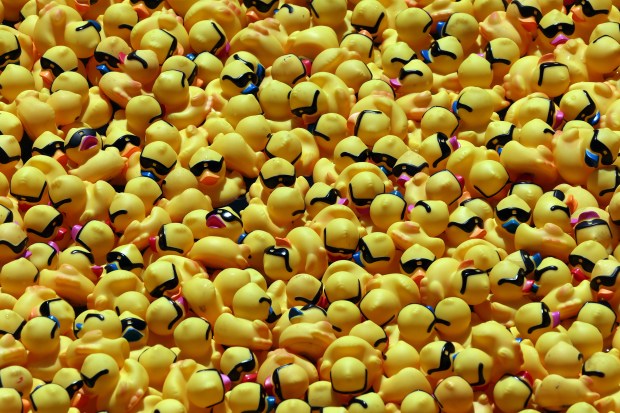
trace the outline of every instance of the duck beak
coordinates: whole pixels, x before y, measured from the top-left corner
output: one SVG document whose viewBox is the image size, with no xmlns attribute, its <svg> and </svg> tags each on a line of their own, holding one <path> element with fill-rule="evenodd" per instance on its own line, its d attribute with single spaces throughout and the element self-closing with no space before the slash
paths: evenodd
<svg viewBox="0 0 620 413">
<path fill-rule="evenodd" d="M 90 7 L 91 6 L 87 3 L 83 3 L 78 0 L 76 0 L 75 3 L 75 8 L 78 13 L 83 16 L 85 14 L 89 11 Z"/>
<path fill-rule="evenodd" d="M 519 18 L 519 20 L 524 29 L 530 33 L 532 33 L 536 32 L 538 26 L 537 23 L 533 17 L 530 17 L 526 18 Z"/>
<path fill-rule="evenodd" d="M 581 6 L 575 6 L 571 8 L 572 18 L 573 21 L 578 22 L 580 23 L 585 21 L 586 20 L 584 14 L 583 14 Z"/>
<path fill-rule="evenodd" d="M 200 176 L 199 181 L 204 185 L 214 185 L 218 182 L 220 177 L 218 175 L 206 170 Z"/>
<path fill-rule="evenodd" d="M 59 150 L 58 150 L 54 153 L 53 158 L 56 160 L 64 167 L 66 167 L 68 162 L 68 158 L 66 155 L 66 154 Z"/>
<path fill-rule="evenodd" d="M 556 46 L 566 43 L 569 39 L 570 40 L 568 37 L 563 34 L 560 34 L 554 38 L 551 42 L 551 45 Z"/>
<path fill-rule="evenodd" d="M 487 234 L 486 230 L 479 228 L 475 228 L 473 232 L 470 234 L 469 238 L 472 239 L 482 239 Z"/>
<path fill-rule="evenodd" d="M 154 236 L 152 236 L 148 238 L 149 249 L 150 248 L 153 252 L 157 252 L 157 245 L 158 237 Z"/>
<path fill-rule="evenodd" d="M 54 80 L 54 76 L 50 70 L 42 70 L 39 75 L 42 79 L 45 86 L 45 87 L 49 89 Z"/>
<path fill-rule="evenodd" d="M 275 244 L 277 247 L 292 248 L 292 245 L 289 239 L 287 238 L 283 238 L 277 237 L 275 238 L 276 244 Z"/>
<path fill-rule="evenodd" d="M 56 237 L 55 235 L 54 240 L 55 241 L 59 241 L 63 239 L 65 235 L 66 234 L 68 233 L 68 229 L 64 227 L 61 227 L 57 229 Z"/>
<path fill-rule="evenodd" d="M 140 21 L 144 20 L 150 16 L 150 12 L 146 7 L 144 4 L 138 4 L 133 6 L 133 8 L 136 12 L 138 14 L 139 20 Z"/>
<path fill-rule="evenodd" d="M 401 174 L 397 179 L 397 185 L 401 187 L 404 187 L 407 182 L 412 178 L 405 174 Z"/>
<path fill-rule="evenodd" d="M 579 282 L 586 280 L 588 280 L 588 278 L 584 271 L 580 268 L 576 267 L 570 270 L 570 272 L 574 279 Z"/>
<path fill-rule="evenodd" d="M 256 22 L 260 19 L 256 12 L 254 11 L 249 11 L 245 13 L 248 20 L 248 22 L 252 22 L 252 23 Z"/>
<path fill-rule="evenodd" d="M 424 270 L 423 269 L 419 269 L 415 271 L 413 275 L 410 276 L 410 277 L 420 288 L 421 282 L 424 278 L 426 274 Z"/>
<path fill-rule="evenodd" d="M 125 148 L 121 153 L 121 156 L 126 158 L 130 158 L 134 153 L 140 152 L 140 147 L 136 146 L 132 144 L 127 144 Z"/>
</svg>

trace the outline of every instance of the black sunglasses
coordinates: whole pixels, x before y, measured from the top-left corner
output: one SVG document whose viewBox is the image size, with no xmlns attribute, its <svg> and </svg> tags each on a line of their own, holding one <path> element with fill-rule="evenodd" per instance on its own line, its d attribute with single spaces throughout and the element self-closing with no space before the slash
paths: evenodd
<svg viewBox="0 0 620 413">
<path fill-rule="evenodd" d="M 614 167 L 615 175 L 615 181 L 614 186 L 606 189 L 604 189 L 599 192 L 599 196 L 603 196 L 607 194 L 608 193 L 613 193 L 620 185 L 620 171 L 618 167 Z M 619 223 L 613 222 L 617 225 Z"/>
<path fill-rule="evenodd" d="M 353 189 L 351 183 L 349 183 L 349 196 L 354 204 L 359 207 L 365 207 L 370 205 L 374 199 L 375 198 L 357 198 L 354 196 Z"/>
<path fill-rule="evenodd" d="M 292 109 L 291 110 L 292 114 L 293 114 L 298 117 L 302 117 L 304 115 L 311 115 L 316 113 L 318 109 L 318 99 L 320 94 L 320 90 L 316 90 L 314 94 L 312 104 L 309 106 Z"/>
<path fill-rule="evenodd" d="M 531 217 L 531 212 L 529 212 L 519 208 L 505 208 L 496 211 L 496 214 L 499 219 L 503 221 L 507 221 L 512 218 L 516 218 L 521 223 L 525 222 Z"/>
<path fill-rule="evenodd" d="M 55 232 L 57 228 L 61 226 L 63 222 L 63 218 L 62 214 L 58 213 L 58 215 L 51 220 L 42 231 L 38 231 L 32 228 L 26 228 L 26 232 L 34 234 L 40 237 L 45 239 L 53 237 Z"/>
<path fill-rule="evenodd" d="M 453 52 L 447 51 L 441 49 L 439 43 L 436 41 L 431 44 L 429 49 L 431 56 L 436 57 L 444 55 L 456 60 L 457 56 Z"/>
<path fill-rule="evenodd" d="M 464 294 L 466 290 L 467 284 L 469 277 L 479 275 L 487 273 L 481 269 L 477 269 L 473 268 L 475 269 L 465 269 L 461 271 L 461 273 L 462 285 L 459 293 Z"/>
<path fill-rule="evenodd" d="M 270 255 L 283 258 L 285 263 L 285 267 L 289 273 L 293 271 L 289 261 L 290 259 L 289 251 L 285 248 L 281 248 L 273 246 L 269 247 L 264 250 L 264 254 Z"/>
<path fill-rule="evenodd" d="M 518 0 L 514 0 L 510 3 L 517 6 L 520 15 L 525 18 L 532 17 L 535 19 L 536 23 L 539 23 L 543 16 L 541 10 L 535 7 L 521 4 Z"/>
<path fill-rule="evenodd" d="M 10 156 L 5 152 L 3 148 L 0 148 L 0 164 L 7 164 L 11 162 L 19 161 L 21 159 L 21 155 Z"/>
<path fill-rule="evenodd" d="M 266 13 L 270 11 L 274 4 L 278 2 L 280 0 L 273 0 L 269 2 L 263 2 L 260 0 L 243 0 L 243 4 L 247 7 L 245 8 L 255 7 L 258 11 L 262 13 Z"/>
<path fill-rule="evenodd" d="M 139 62 L 144 69 L 147 69 L 148 65 L 148 62 L 147 62 L 139 56 L 138 55 L 136 51 L 132 51 L 134 52 L 129 53 L 126 58 L 126 61 L 130 61 L 133 60 Z"/>
<path fill-rule="evenodd" d="M 540 68 L 537 83 L 540 87 L 542 85 L 544 76 L 544 73 L 547 68 L 565 66 L 564 64 L 557 62 L 544 62 L 539 65 Z"/>
<path fill-rule="evenodd" d="M 233 77 L 227 74 L 222 76 L 222 80 L 229 80 L 239 88 L 244 88 L 250 83 L 257 84 L 257 79 L 256 74 L 252 72 L 246 72 L 236 77 Z"/>
<path fill-rule="evenodd" d="M 111 147 L 116 147 L 121 153 L 126 148 L 129 143 L 136 147 L 140 147 L 140 139 L 138 136 L 131 134 L 127 134 L 119 137 L 112 144 L 106 144 L 102 147 L 105 149 Z"/>
<path fill-rule="evenodd" d="M 164 296 L 165 292 L 173 290 L 179 286 L 179 280 L 176 269 L 176 265 L 172 264 L 172 269 L 173 273 L 171 279 L 167 280 L 153 289 L 153 290 L 148 293 L 155 298 L 159 298 Z"/>
<path fill-rule="evenodd" d="M 400 266 L 407 274 L 411 274 L 415 271 L 419 269 L 426 271 L 434 261 L 430 259 L 424 258 L 414 258 L 404 262 L 400 261 Z"/>
<path fill-rule="evenodd" d="M 21 55 L 22 49 L 18 39 L 15 35 L 15 39 L 17 46 L 17 48 L 8 52 L 4 53 L 0 56 L 0 69 L 4 69 L 9 63 L 11 61 L 18 61 Z"/>
<path fill-rule="evenodd" d="M 543 28 L 539 25 L 538 27 L 542 34 L 549 39 L 554 38 L 557 34 L 561 32 L 569 36 L 573 34 L 575 30 L 575 25 L 572 23 L 556 23 L 551 25 Z"/>
<path fill-rule="evenodd" d="M 382 112 L 378 110 L 372 110 L 369 109 L 361 111 L 356 120 L 356 122 L 354 128 L 354 134 L 355 136 L 359 136 L 358 132 L 361 125 L 361 122 L 364 116 L 368 114 L 382 114 Z"/>
<path fill-rule="evenodd" d="M 534 272 L 534 280 L 538 282 L 545 272 L 550 271 L 557 271 L 559 267 L 552 265 L 546 267 L 538 269 L 538 267 Z"/>
<path fill-rule="evenodd" d="M 581 6 L 583 14 L 588 17 L 593 17 L 597 15 L 605 15 L 609 14 L 609 10 L 605 9 L 594 9 L 594 8 L 589 0 L 575 0 L 571 7 L 577 6 Z"/>
<path fill-rule="evenodd" d="M 497 58 L 493 55 L 491 44 L 490 43 L 486 45 L 485 52 L 485 59 L 492 65 L 496 63 L 501 63 L 506 65 L 510 65 L 511 61 L 507 59 Z"/>
<path fill-rule="evenodd" d="M 440 162 L 448 158 L 452 153 L 451 147 L 448 143 L 449 137 L 441 132 L 436 133 L 436 140 L 439 147 L 441 151 L 441 156 L 433 161 L 433 167 L 437 167 Z M 467 105 L 461 104 L 461 107 L 465 107 Z M 457 107 L 458 105 L 461 103 L 457 103 Z M 467 108 L 472 109 L 467 106 Z"/>
<path fill-rule="evenodd" d="M 570 265 L 574 267 L 581 266 L 586 272 L 590 273 L 594 270 L 595 263 L 588 259 L 582 256 L 578 255 L 570 254 L 568 260 L 570 264 Z"/>
<path fill-rule="evenodd" d="M 226 374 L 230 379 L 233 382 L 240 380 L 243 373 L 248 373 L 255 369 L 256 365 L 256 361 L 252 352 L 250 350 L 250 358 L 242 361 L 237 364 Z"/>
<path fill-rule="evenodd" d="M 362 256 L 367 263 L 373 263 L 381 261 L 388 261 L 391 259 L 388 257 L 373 257 L 372 253 L 364 240 L 360 240 L 359 243 L 359 249 L 362 255 Z"/>
<path fill-rule="evenodd" d="M 355 28 L 358 32 L 364 30 L 365 30 L 372 35 L 376 35 L 382 22 L 385 17 L 385 13 L 383 12 L 382 12 L 376 22 L 373 26 L 369 26 L 351 23 L 351 26 Z"/>
<path fill-rule="evenodd" d="M 453 343 L 447 340 L 442 348 L 439 365 L 438 367 L 431 369 L 427 370 L 427 375 L 430 375 L 436 372 L 440 372 L 445 371 L 450 369 L 452 365 L 452 356 L 456 351 L 455 347 Z"/>
<path fill-rule="evenodd" d="M 530 334 L 539 329 L 544 328 L 550 326 L 552 322 L 550 314 L 550 310 L 547 304 L 543 302 L 540 303 L 541 307 L 541 316 L 542 320 L 540 324 L 531 327 L 527 329 L 528 334 Z"/>
<path fill-rule="evenodd" d="M 516 127 L 514 124 L 510 126 L 508 133 L 497 135 L 490 139 L 485 145 L 487 149 L 495 150 L 496 152 L 499 148 L 503 148 L 509 141 L 513 140 L 514 129 L 515 131 Z"/>
<path fill-rule="evenodd" d="M 208 220 L 211 216 L 215 216 L 216 215 L 220 217 L 225 221 L 230 223 L 231 222 L 238 222 L 242 223 L 241 219 L 237 216 L 231 212 L 225 209 L 219 208 L 217 208 L 212 211 L 206 214 L 205 219 Z"/>
<path fill-rule="evenodd" d="M 397 177 L 401 175 L 405 174 L 411 177 L 415 176 L 418 173 L 429 167 L 428 163 L 425 162 L 420 165 L 415 165 L 403 163 L 396 165 L 395 166 L 392 171 L 392 174 Z"/>
<path fill-rule="evenodd" d="M 588 92 L 584 90 L 584 93 L 588 101 L 588 103 L 579 113 L 574 119 L 587 122 L 593 125 L 597 123 L 600 118 L 600 114 L 597 110 L 596 104 L 595 103 Z M 594 131 L 598 134 L 598 129 Z"/>
<path fill-rule="evenodd" d="M 259 176 L 264 186 L 270 189 L 275 189 L 278 185 L 282 185 L 288 187 L 290 187 L 294 185 L 296 181 L 296 175 L 279 175 L 264 179 L 262 172 L 259 172 Z"/>
<path fill-rule="evenodd" d="M 370 157 L 375 164 L 379 164 L 383 163 L 387 165 L 390 169 L 396 164 L 397 160 L 397 158 L 385 153 L 370 152 Z"/>
<path fill-rule="evenodd" d="M 80 377 L 81 376 L 84 383 L 87 387 L 92 388 L 95 386 L 97 380 L 101 377 L 107 374 L 109 374 L 109 370 L 108 369 L 104 369 L 95 374 L 93 377 L 88 377 L 82 373 L 80 373 Z"/>
<path fill-rule="evenodd" d="M 46 156 L 53 157 L 55 153 L 59 150 L 64 152 L 64 142 L 60 141 L 54 141 L 41 148 L 33 147 L 31 152 Z M 16 157 L 8 158 L 5 152 L 0 149 L 0 163 L 6 163 L 10 161 L 15 160 Z"/>
<path fill-rule="evenodd" d="M 140 1 L 142 1 L 146 7 L 150 9 L 154 9 L 158 7 L 162 2 L 163 4 L 163 0 L 130 0 L 132 4 L 136 4 Z"/>
<path fill-rule="evenodd" d="M 207 170 L 215 173 L 220 172 L 223 166 L 224 159 L 220 158 L 219 160 L 214 160 L 202 161 L 195 164 L 190 167 L 190 171 L 191 171 L 193 175 L 197 177 Z"/>
<path fill-rule="evenodd" d="M 615 285 L 617 281 L 618 276 L 620 272 L 620 266 L 617 266 L 611 275 L 598 276 L 592 279 L 590 283 L 591 290 L 598 292 L 602 286 L 611 287 Z"/>
<path fill-rule="evenodd" d="M 39 308 L 39 312 L 41 316 L 48 317 L 52 315 L 51 312 L 50 306 L 52 303 L 62 301 L 62 299 L 60 298 L 57 298 L 53 299 L 47 300 L 40 304 Z"/>
<path fill-rule="evenodd" d="M 503 278 L 498 281 L 498 285 L 508 284 L 512 284 L 518 286 L 523 286 L 523 285 L 525 281 L 525 273 L 524 269 L 520 268 L 519 268 L 516 274 L 511 278 Z"/>
<path fill-rule="evenodd" d="M 42 69 L 49 70 L 50 70 L 55 77 L 59 76 L 67 70 L 64 69 L 59 65 L 51 60 L 45 57 L 41 57 L 40 62 Z M 77 72 L 77 67 L 72 69 L 69 71 Z"/>
<path fill-rule="evenodd" d="M 90 128 L 83 128 L 76 131 L 72 134 L 70 138 L 65 145 L 65 149 L 77 148 L 82 144 L 82 140 L 87 137 L 96 137 L 97 133 L 94 129 Z"/>
<path fill-rule="evenodd" d="M 591 139 L 590 147 L 592 150 L 600 155 L 601 163 L 604 165 L 609 165 L 613 164 L 614 160 L 612 151 L 608 148 L 605 144 L 598 140 L 599 130 L 595 129 L 593 134 L 592 141 Z"/>
<path fill-rule="evenodd" d="M 19 244 L 15 245 L 14 245 L 10 243 L 6 240 L 0 240 L 0 245 L 3 245 L 7 247 L 16 254 L 20 253 L 25 249 L 28 242 L 28 238 L 26 236 Z"/>
<path fill-rule="evenodd" d="M 354 254 L 357 250 L 357 248 L 352 249 L 340 248 L 333 247 L 329 245 L 326 244 L 327 236 L 326 230 L 324 227 L 323 233 L 323 237 L 325 241 L 324 244 L 325 249 L 329 252 L 333 254 L 350 255 Z"/>
<path fill-rule="evenodd" d="M 316 197 L 312 199 L 311 198 L 310 205 L 314 205 L 316 203 L 320 203 L 318 202 L 329 204 L 327 205 L 332 205 L 336 203 L 340 195 L 337 189 L 333 188 L 328 191 L 328 194 L 323 197 Z"/>
<path fill-rule="evenodd" d="M 158 233 L 158 244 L 159 248 L 163 251 L 172 251 L 177 252 L 181 254 L 183 254 L 184 251 L 182 249 L 170 246 L 167 243 L 167 239 L 165 231 L 166 227 L 166 225 L 162 225 Z M 176 270 L 174 264 L 173 266 L 173 270 L 176 276 Z"/>
<path fill-rule="evenodd" d="M 23 329 L 26 324 L 26 320 L 23 320 L 20 324 L 14 331 L 10 331 L 0 330 L 0 336 L 7 335 L 5 334 L 10 334 L 17 340 L 19 340 L 21 336 L 21 333 Z"/>
<path fill-rule="evenodd" d="M 467 233 L 473 232 L 475 228 L 478 227 L 481 229 L 483 228 L 483 220 L 479 217 L 475 216 L 470 218 L 464 223 L 460 223 L 452 221 L 448 223 L 448 227 L 454 226 Z"/>
<path fill-rule="evenodd" d="M 114 68 L 118 68 L 121 62 L 119 58 L 104 52 L 96 51 L 95 50 L 94 56 L 95 60 L 100 63 L 105 63 L 110 67 Z"/>
<path fill-rule="evenodd" d="M 140 164 L 143 170 L 152 170 L 156 172 L 160 176 L 164 176 L 168 174 L 173 169 L 177 162 L 176 159 L 170 167 L 166 166 L 156 160 L 151 159 L 145 156 L 141 152 L 140 159 Z"/>
<path fill-rule="evenodd" d="M 368 159 L 370 152 L 370 150 L 366 149 L 361 152 L 361 153 L 357 155 L 347 152 L 343 152 L 339 155 L 342 157 L 346 157 L 351 158 L 354 162 L 358 163 L 360 162 L 364 162 Z"/>
</svg>

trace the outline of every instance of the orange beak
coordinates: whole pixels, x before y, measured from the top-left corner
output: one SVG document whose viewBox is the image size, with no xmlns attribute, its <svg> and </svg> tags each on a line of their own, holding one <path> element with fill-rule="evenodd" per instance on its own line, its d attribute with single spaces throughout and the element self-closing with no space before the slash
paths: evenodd
<svg viewBox="0 0 620 413">
<path fill-rule="evenodd" d="M 86 4 L 80 2 L 76 0 L 75 3 L 75 8 L 78 13 L 83 16 L 85 14 L 88 12 L 90 8 L 90 4 L 86 3 Z"/>
<path fill-rule="evenodd" d="M 290 242 L 287 238 L 281 238 L 277 237 L 275 238 L 276 242 L 276 246 L 280 247 L 291 248 L 292 246 Z"/>
<path fill-rule="evenodd" d="M 139 21 L 140 21 L 149 17 L 150 16 L 150 12 L 146 7 L 144 4 L 138 4 L 133 6 L 134 11 L 135 10 L 138 15 Z"/>
<path fill-rule="evenodd" d="M 41 77 L 46 88 L 51 88 L 51 85 L 55 79 L 54 76 L 50 70 L 42 70 L 40 73 L 40 77 Z"/>
<path fill-rule="evenodd" d="M 601 300 L 605 300 L 608 301 L 612 299 L 614 295 L 614 292 L 610 290 L 606 289 L 600 289 L 598 293 L 597 294 L 597 299 Z"/>
<path fill-rule="evenodd" d="M 206 185 L 214 185 L 218 182 L 220 178 L 219 175 L 213 173 L 207 170 L 201 174 L 199 180 L 201 184 Z"/>
<path fill-rule="evenodd" d="M 71 406 L 76 408 L 80 410 L 80 411 L 84 411 L 84 409 L 86 409 L 89 398 L 84 394 L 82 389 L 80 389 L 75 395 L 73 399 L 72 398 Z"/>
<path fill-rule="evenodd" d="M 416 284 L 419 288 L 421 284 L 421 282 L 425 276 L 425 271 L 421 269 L 417 269 L 410 277 Z"/>
<path fill-rule="evenodd" d="M 129 158 L 135 153 L 140 152 L 140 147 L 138 147 L 132 144 L 127 144 L 125 148 L 121 154 L 122 157 Z"/>
<path fill-rule="evenodd" d="M 566 204 L 568 207 L 572 215 L 576 209 L 577 209 L 578 205 L 577 201 L 573 195 L 571 194 L 567 196 Z"/>
<path fill-rule="evenodd" d="M 487 234 L 486 230 L 479 228 L 475 228 L 473 232 L 470 234 L 469 238 L 472 239 L 482 239 Z"/>
<path fill-rule="evenodd" d="M 519 18 L 519 20 L 524 29 L 529 32 L 532 33 L 536 32 L 538 25 L 534 18 L 532 17 L 529 17 L 525 18 Z"/>
<path fill-rule="evenodd" d="M 54 153 L 53 158 L 55 159 L 64 167 L 66 167 L 68 162 L 68 158 L 66 155 L 66 154 L 59 150 L 58 150 Z"/>
<path fill-rule="evenodd" d="M 582 10 L 581 6 L 575 6 L 571 8 L 572 18 L 572 20 L 576 22 L 583 22 L 586 20 Z"/>
<path fill-rule="evenodd" d="M 371 39 L 372 39 L 372 37 L 371 33 L 366 30 L 361 30 L 360 29 L 359 34 L 361 34 Z"/>
<path fill-rule="evenodd" d="M 249 11 L 245 13 L 248 20 L 248 22 L 256 22 L 260 19 L 256 12 L 254 11 Z"/>
</svg>

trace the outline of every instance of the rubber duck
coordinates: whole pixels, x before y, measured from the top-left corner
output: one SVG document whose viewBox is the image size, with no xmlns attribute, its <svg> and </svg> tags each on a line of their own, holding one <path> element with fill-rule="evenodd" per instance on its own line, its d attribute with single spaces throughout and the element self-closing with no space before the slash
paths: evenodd
<svg viewBox="0 0 620 413">
<path fill-rule="evenodd" d="M 79 373 L 85 378 L 85 393 L 96 398 L 96 403 L 99 408 L 111 411 L 122 411 L 133 408 L 146 393 L 148 386 L 148 375 L 146 370 L 139 362 L 130 359 L 124 361 L 120 368 L 113 358 L 105 354 L 91 354 L 85 358 Z M 108 397 L 101 398 L 105 393 Z"/>
<path fill-rule="evenodd" d="M 192 86 L 184 72 L 174 69 L 161 72 L 153 84 L 153 92 L 155 97 L 161 104 L 165 110 L 164 120 L 169 122 L 179 129 L 183 129 L 191 125 L 198 127 L 203 123 L 207 115 L 211 110 L 211 102 L 204 90 L 196 86 Z M 170 96 L 175 96 L 175 99 L 171 99 Z"/>
<path fill-rule="evenodd" d="M 526 54 L 532 43 L 532 36 L 516 18 L 502 10 L 503 11 L 495 11 L 489 14 L 480 24 L 480 32 L 483 38 L 489 42 L 501 38 L 507 38 L 513 41 L 519 48 L 519 55 L 522 56 Z"/>
</svg>

